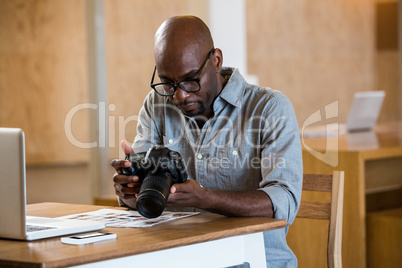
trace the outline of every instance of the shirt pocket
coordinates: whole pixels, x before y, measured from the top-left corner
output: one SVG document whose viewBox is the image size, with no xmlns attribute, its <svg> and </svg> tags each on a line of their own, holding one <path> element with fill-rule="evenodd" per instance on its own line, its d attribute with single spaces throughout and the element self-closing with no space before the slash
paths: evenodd
<svg viewBox="0 0 402 268">
<path fill-rule="evenodd" d="M 238 148 L 234 147 L 227 147 L 225 148 L 216 148 L 216 152 L 208 159 L 208 184 L 212 184 L 210 188 L 222 189 L 220 190 L 238 191 L 256 189 L 255 180 L 255 169 L 250 168 L 250 163 L 248 157 L 242 155 Z"/>
</svg>

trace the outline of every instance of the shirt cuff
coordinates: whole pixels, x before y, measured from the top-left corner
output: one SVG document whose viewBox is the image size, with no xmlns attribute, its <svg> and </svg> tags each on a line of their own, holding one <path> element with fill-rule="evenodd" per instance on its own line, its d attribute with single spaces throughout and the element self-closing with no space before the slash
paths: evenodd
<svg viewBox="0 0 402 268">
<path fill-rule="evenodd" d="M 264 191 L 270 198 L 272 202 L 274 215 L 274 218 L 281 219 L 285 219 L 288 221 L 288 225 L 291 224 L 290 219 L 289 211 L 291 211 L 290 207 L 288 194 L 279 186 L 271 186 L 267 187 L 258 189 Z"/>
</svg>

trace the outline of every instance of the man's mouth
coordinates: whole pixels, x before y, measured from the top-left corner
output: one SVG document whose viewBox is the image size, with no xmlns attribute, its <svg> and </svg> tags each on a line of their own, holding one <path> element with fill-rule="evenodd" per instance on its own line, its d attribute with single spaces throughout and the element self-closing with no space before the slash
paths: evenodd
<svg viewBox="0 0 402 268">
<path fill-rule="evenodd" d="M 184 111 L 188 111 L 193 110 L 196 106 L 197 102 L 189 102 L 187 103 L 183 103 L 178 105 L 179 108 Z"/>
</svg>

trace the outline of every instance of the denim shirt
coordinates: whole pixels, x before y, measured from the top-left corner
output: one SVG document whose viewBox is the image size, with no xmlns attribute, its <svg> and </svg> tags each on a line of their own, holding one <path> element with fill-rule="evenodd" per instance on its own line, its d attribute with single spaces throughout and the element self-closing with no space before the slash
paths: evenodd
<svg viewBox="0 0 402 268">
<path fill-rule="evenodd" d="M 256 189 L 263 191 L 272 199 L 275 218 L 288 220 L 288 226 L 282 229 L 264 232 L 264 238 L 267 261 L 267 267 L 297 267 L 297 259 L 286 243 L 286 237 L 288 228 L 295 218 L 300 203 L 303 173 L 301 147 L 297 123 L 293 107 L 289 100 L 281 92 L 248 84 L 236 68 L 222 68 L 222 75 L 229 80 L 213 104 L 214 117 L 205 120 L 203 127 L 199 128 L 194 118 L 186 116 L 165 97 L 161 97 L 153 91 L 149 93 L 140 112 L 137 133 L 133 146 L 135 153 L 146 151 L 154 145 L 163 145 L 181 154 L 185 162 L 189 178 L 197 181 L 205 188 L 213 190 L 238 191 Z"/>
</svg>

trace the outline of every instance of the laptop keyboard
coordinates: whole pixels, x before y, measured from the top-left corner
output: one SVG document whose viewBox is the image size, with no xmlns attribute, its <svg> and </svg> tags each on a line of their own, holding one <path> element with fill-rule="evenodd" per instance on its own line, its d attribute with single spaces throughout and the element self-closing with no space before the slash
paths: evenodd
<svg viewBox="0 0 402 268">
<path fill-rule="evenodd" d="M 27 232 L 39 231 L 44 230 L 50 229 L 54 229 L 57 227 L 44 226 L 30 225 L 26 225 L 26 228 Z"/>
</svg>

